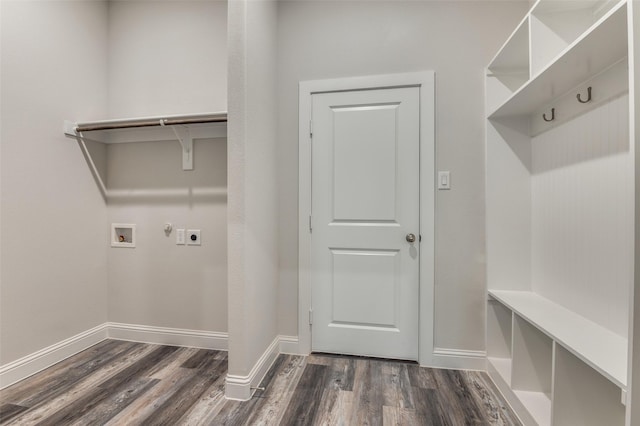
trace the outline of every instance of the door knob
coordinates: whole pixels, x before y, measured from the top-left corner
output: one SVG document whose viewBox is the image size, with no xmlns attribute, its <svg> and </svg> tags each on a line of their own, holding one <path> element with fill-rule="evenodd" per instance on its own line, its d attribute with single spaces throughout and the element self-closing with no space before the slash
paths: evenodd
<svg viewBox="0 0 640 426">
<path fill-rule="evenodd" d="M 406 235 L 406 241 L 410 243 L 411 243 L 415 242 L 416 238 L 416 236 L 412 233 L 410 233 Z"/>
</svg>

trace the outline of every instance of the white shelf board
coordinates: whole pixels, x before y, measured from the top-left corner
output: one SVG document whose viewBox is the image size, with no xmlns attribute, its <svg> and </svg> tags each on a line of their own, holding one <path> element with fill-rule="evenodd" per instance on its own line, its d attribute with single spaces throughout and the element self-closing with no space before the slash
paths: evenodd
<svg viewBox="0 0 640 426">
<path fill-rule="evenodd" d="M 543 0 L 536 3 L 535 7 L 532 8 L 532 14 L 550 14 L 568 12 L 573 12 L 585 9 L 595 11 L 604 7 L 609 3 L 616 0 L 583 0 L 577 1 L 555 0 Z"/>
<path fill-rule="evenodd" d="M 537 392 L 514 390 L 515 394 L 538 424 L 540 426 L 551 425 L 551 396 L 541 392 Z"/>
<path fill-rule="evenodd" d="M 98 130 L 82 131 L 83 139 L 108 144 L 121 143 L 147 142 L 177 140 L 173 127 L 179 130 L 188 129 L 191 139 L 199 139 L 225 137 L 227 129 L 227 112 L 216 112 L 214 113 L 202 113 L 174 115 L 102 120 L 86 122 L 77 122 L 65 121 L 64 132 L 67 136 L 77 137 L 76 127 L 124 126 L 121 128 Z M 220 120 L 205 123 L 171 124 L 174 120 Z M 153 126 L 128 127 L 137 123 L 155 123 L 159 125 Z M 166 121 L 166 125 L 159 124 Z"/>
<path fill-rule="evenodd" d="M 527 115 L 535 111 L 557 97 L 563 94 L 591 76 L 595 75 L 622 59 L 628 54 L 626 1 L 622 1 L 613 8 L 580 37 L 556 57 L 551 64 L 534 76 L 491 114 L 488 118 L 497 118 L 509 116 Z"/>
<path fill-rule="evenodd" d="M 509 358 L 502 358 L 488 357 L 488 360 L 496 371 L 507 384 L 511 384 L 511 370 L 512 360 Z"/>
<path fill-rule="evenodd" d="M 592 368 L 622 389 L 626 391 L 627 373 L 627 355 L 628 343 L 626 339 L 583 317 L 535 293 L 526 291 L 515 291 L 489 290 L 489 295 L 505 305 L 522 318 L 526 320 L 565 348 Z"/>
</svg>

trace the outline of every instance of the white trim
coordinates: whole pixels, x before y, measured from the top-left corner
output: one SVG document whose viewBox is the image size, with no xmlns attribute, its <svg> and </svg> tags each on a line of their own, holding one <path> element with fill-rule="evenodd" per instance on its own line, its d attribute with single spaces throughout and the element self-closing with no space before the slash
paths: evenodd
<svg viewBox="0 0 640 426">
<path fill-rule="evenodd" d="M 178 346 L 200 348 L 225 351 L 228 350 L 228 333 L 172 328 L 138 325 L 108 322 L 108 337 L 113 339 L 155 344 Z"/>
<path fill-rule="evenodd" d="M 472 370 L 487 371 L 487 366 L 486 351 L 465 350 L 441 348 L 434 348 L 432 358 L 431 356 L 432 362 L 428 365 L 420 365 L 434 368 L 438 368 Z"/>
<path fill-rule="evenodd" d="M 0 366 L 0 389 L 4 388 L 43 370 L 100 342 L 108 338 L 107 324 L 105 323 L 76 335 L 7 364 Z"/>
<path fill-rule="evenodd" d="M 244 376 L 227 374 L 226 381 L 225 395 L 227 399 L 245 401 L 251 399 L 253 393 L 251 388 L 255 389 L 260 383 L 273 364 L 279 354 L 279 349 L 281 340 L 280 335 L 276 337 L 258 360 L 251 370 L 248 375 Z"/>
<path fill-rule="evenodd" d="M 199 348 L 228 351 L 228 333 L 227 333 L 148 326 L 107 322 L 7 364 L 0 366 L 0 390 L 43 370 L 108 338 L 145 343 Z M 280 347 L 294 348 L 292 340 L 296 340 L 295 348 L 297 348 L 297 338 L 284 335 L 286 344 Z"/>
<path fill-rule="evenodd" d="M 435 75 L 433 71 L 420 72 L 299 82 L 299 91 L 299 244 L 298 301 L 299 305 L 298 316 L 299 353 L 305 355 L 311 353 L 311 329 L 308 323 L 308 313 L 311 306 L 310 265 L 310 252 L 311 240 L 309 230 L 309 217 L 311 213 L 311 150 L 309 126 L 311 118 L 311 95 L 315 93 L 397 87 L 420 87 L 420 157 L 421 171 L 433 169 L 433 173 L 420 173 L 420 231 L 422 238 L 420 254 L 420 305 L 419 348 L 419 360 L 421 365 L 431 365 L 439 361 L 439 357 L 433 354 L 434 326 L 435 233 Z"/>
<path fill-rule="evenodd" d="M 279 335 L 279 352 L 282 354 L 301 355 L 299 348 L 299 341 L 298 336 L 291 336 Z"/>
</svg>

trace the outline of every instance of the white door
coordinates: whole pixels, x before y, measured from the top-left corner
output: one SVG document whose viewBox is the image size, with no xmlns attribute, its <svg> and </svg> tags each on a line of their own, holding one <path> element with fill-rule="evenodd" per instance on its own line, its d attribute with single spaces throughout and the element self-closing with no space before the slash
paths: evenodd
<svg viewBox="0 0 640 426">
<path fill-rule="evenodd" d="M 419 260 L 419 172 L 420 108 L 418 87 L 396 88 L 312 94 L 312 222 L 311 245 L 312 351 L 417 360 L 418 354 Z"/>
</svg>

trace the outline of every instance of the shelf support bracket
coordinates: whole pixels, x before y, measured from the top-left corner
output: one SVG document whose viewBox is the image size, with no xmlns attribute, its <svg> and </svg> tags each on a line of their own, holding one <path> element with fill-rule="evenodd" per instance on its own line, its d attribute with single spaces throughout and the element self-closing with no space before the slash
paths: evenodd
<svg viewBox="0 0 640 426">
<path fill-rule="evenodd" d="M 64 121 L 64 134 L 69 137 L 75 138 L 77 142 L 94 178 L 99 187 L 102 197 L 106 201 L 108 192 L 105 184 L 102 178 L 87 146 L 85 140 L 91 140 L 84 137 L 82 132 L 77 131 L 77 123 L 69 121 Z"/>
<path fill-rule="evenodd" d="M 102 179 L 97 167 L 92 158 L 91 154 L 87 148 L 83 134 L 80 132 L 75 131 L 76 135 L 76 139 L 80 147 L 85 160 L 89 165 L 94 179 L 98 184 L 102 196 L 105 201 L 107 200 L 107 189 L 105 184 Z"/>
<path fill-rule="evenodd" d="M 176 137 L 182 148 L 182 166 L 185 171 L 189 170 L 193 170 L 193 140 L 187 127 L 180 127 L 180 129 L 176 128 L 179 126 L 171 126 L 172 130 L 173 130 Z"/>
</svg>

